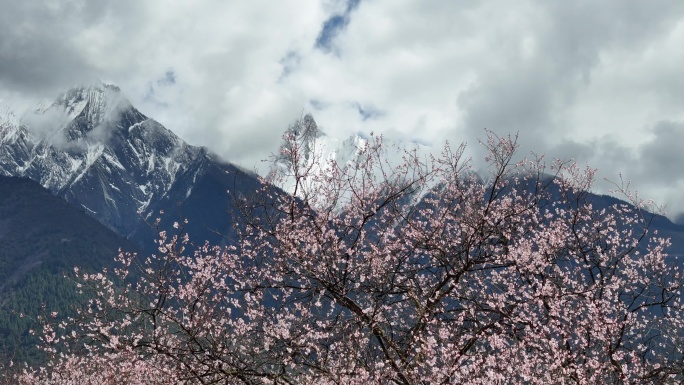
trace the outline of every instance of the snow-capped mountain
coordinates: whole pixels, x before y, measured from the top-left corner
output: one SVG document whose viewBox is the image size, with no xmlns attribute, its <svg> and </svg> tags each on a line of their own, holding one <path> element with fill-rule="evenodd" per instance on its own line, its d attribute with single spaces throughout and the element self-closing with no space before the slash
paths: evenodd
<svg viewBox="0 0 684 385">
<path fill-rule="evenodd" d="M 385 177 L 392 178 L 392 175 L 380 175 L 382 170 L 391 170 L 404 163 L 405 157 L 410 156 L 414 151 L 417 156 L 428 161 L 432 148 L 412 141 L 383 138 L 358 133 L 343 140 L 326 135 L 319 127 L 311 115 L 307 114 L 300 120 L 291 125 L 286 132 L 284 141 L 277 154 L 272 160 L 270 172 L 267 178 L 287 192 L 301 197 L 310 196 L 318 191 L 320 183 L 325 183 L 321 177 L 330 172 L 334 166 L 341 170 L 350 169 L 365 169 L 372 170 L 377 181 Z M 375 160 L 382 163 L 384 167 L 368 166 L 368 151 L 364 155 L 364 150 L 378 145 L 379 140 L 379 157 Z M 293 173 L 296 168 L 301 173 L 306 173 L 309 177 L 297 183 Z M 293 157 L 293 147 L 297 147 L 297 154 Z M 293 162 L 299 163 L 294 166 Z"/>
<path fill-rule="evenodd" d="M 53 193 L 78 206 L 121 235 L 130 236 L 140 230 L 143 219 L 162 208 L 173 209 L 176 204 L 190 198 L 200 178 L 217 170 L 213 175 L 219 175 L 232 167 L 211 154 L 204 148 L 189 145 L 159 123 L 138 111 L 122 94 L 117 86 L 100 84 L 72 88 L 59 96 L 54 103 L 42 105 L 17 119 L 0 118 L 0 174 L 30 178 L 38 182 Z M 219 199 L 229 200 L 223 187 Z"/>
</svg>

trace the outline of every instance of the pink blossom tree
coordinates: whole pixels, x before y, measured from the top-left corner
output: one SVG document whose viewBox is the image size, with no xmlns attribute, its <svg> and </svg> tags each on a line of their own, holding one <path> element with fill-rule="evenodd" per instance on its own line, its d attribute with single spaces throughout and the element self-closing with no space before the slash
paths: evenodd
<svg viewBox="0 0 684 385">
<path fill-rule="evenodd" d="M 626 192 L 629 202 L 598 210 L 588 199 L 595 171 L 559 161 L 546 165 L 542 158 L 514 163 L 515 138 L 501 138 L 489 133 L 487 142 L 489 175 L 476 175 L 460 149 L 445 147 L 440 157 L 425 160 L 407 151 L 403 165 L 388 165 L 381 156 L 381 140 L 371 141 L 359 154 L 361 168 L 307 160 L 298 137 L 290 134 L 284 155 L 290 160 L 290 181 L 306 194 L 288 195 L 266 183 L 260 194 L 239 198 L 244 218 L 236 222 L 238 240 L 229 246 L 193 246 L 180 224 L 173 235 L 160 232 L 159 253 L 150 257 L 120 253 L 118 270 L 98 274 L 79 274 L 79 283 L 93 295 L 77 317 L 47 329 L 43 337 L 54 356 L 47 369 L 25 370 L 19 379 L 25 383 L 116 383 L 373 384 L 576 384 L 671 383 L 682 381 L 683 348 L 682 275 L 678 260 L 664 253 L 669 241 L 648 233 L 649 205 Z"/>
</svg>

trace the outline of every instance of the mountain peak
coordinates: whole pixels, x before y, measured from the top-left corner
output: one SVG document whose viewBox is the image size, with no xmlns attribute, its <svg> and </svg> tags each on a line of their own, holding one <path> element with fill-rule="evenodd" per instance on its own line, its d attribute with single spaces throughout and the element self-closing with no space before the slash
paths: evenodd
<svg viewBox="0 0 684 385">
<path fill-rule="evenodd" d="M 325 135 L 318 127 L 316 122 L 311 114 L 307 113 L 304 117 L 288 127 L 287 132 L 293 134 L 298 139 L 310 141 Z"/>
<path fill-rule="evenodd" d="M 75 86 L 60 94 L 53 103 L 40 106 L 25 114 L 17 125 L 0 123 L 0 174 L 25 177 L 35 180 L 47 189 L 69 201 L 79 205 L 97 219 L 125 235 L 130 234 L 140 219 L 138 214 L 165 197 L 174 186 L 176 180 L 181 179 L 188 173 L 197 172 L 204 160 L 200 149 L 187 144 L 166 128 L 141 113 L 129 103 L 118 87 L 102 83 Z"/>
<path fill-rule="evenodd" d="M 114 85 L 99 82 L 87 85 L 81 85 L 73 87 L 59 95 L 56 100 L 47 110 L 54 108 L 62 108 L 70 119 L 74 119 L 80 117 L 89 123 L 88 125 L 92 127 L 99 125 L 112 116 L 112 114 L 126 107 L 130 107 L 130 103 L 122 94 L 120 88 Z M 36 111 L 40 113 L 45 111 Z"/>
<path fill-rule="evenodd" d="M 396 167 L 404 163 L 404 156 L 414 152 L 421 157 L 428 157 L 432 150 L 430 147 L 401 137 L 391 138 L 379 138 L 377 142 L 374 136 L 359 132 L 345 138 L 338 138 L 327 135 L 320 130 L 312 116 L 308 114 L 288 127 L 286 134 L 295 136 L 288 138 L 282 143 L 279 152 L 273 158 L 267 178 L 284 190 L 289 193 L 295 193 L 301 197 L 305 196 L 310 192 L 314 192 L 318 189 L 321 178 L 310 178 L 304 181 L 294 178 L 293 169 L 305 170 L 312 175 L 319 176 L 330 173 L 333 167 L 337 167 L 341 170 L 368 167 L 366 158 L 363 154 L 367 145 L 373 146 L 378 145 L 377 151 L 382 158 L 383 163 Z M 297 159 L 290 157 L 292 146 L 298 146 Z M 378 167 L 376 171 L 378 180 L 385 176 L 379 174 L 383 171 Z M 299 162 L 294 168 L 293 161 Z"/>
</svg>

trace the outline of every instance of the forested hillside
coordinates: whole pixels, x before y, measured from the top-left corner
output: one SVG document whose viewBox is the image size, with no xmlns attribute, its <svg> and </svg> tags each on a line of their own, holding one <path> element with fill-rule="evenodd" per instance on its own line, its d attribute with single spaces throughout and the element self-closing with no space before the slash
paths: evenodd
<svg viewBox="0 0 684 385">
<path fill-rule="evenodd" d="M 37 342 L 29 334 L 30 329 L 37 326 L 33 321 L 35 317 L 43 312 L 43 306 L 50 312 L 55 311 L 66 315 L 72 306 L 80 301 L 72 281 L 63 277 L 73 273 L 73 268 L 77 265 L 85 269 L 99 270 L 112 264 L 119 248 L 135 251 L 128 242 L 62 199 L 54 196 L 35 182 L 25 179 L 0 176 L 0 353 L 3 359 L 12 358 L 16 360 L 30 359 L 35 351 L 29 348 Z"/>
</svg>

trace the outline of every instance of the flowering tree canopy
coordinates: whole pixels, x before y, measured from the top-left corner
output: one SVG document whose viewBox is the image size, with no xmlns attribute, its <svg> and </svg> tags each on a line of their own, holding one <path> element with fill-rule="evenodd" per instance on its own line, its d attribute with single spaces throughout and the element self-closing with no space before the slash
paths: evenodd
<svg viewBox="0 0 684 385">
<path fill-rule="evenodd" d="M 628 194 L 629 202 L 598 210 L 587 197 L 595 173 L 568 162 L 545 164 L 542 158 L 514 163 L 515 138 L 500 138 L 490 133 L 486 142 L 489 175 L 477 175 L 463 156 L 463 146 L 454 151 L 447 145 L 439 157 L 425 159 L 407 151 L 403 165 L 383 162 L 380 139 L 371 141 L 358 153 L 361 167 L 319 162 L 304 154 L 296 136 L 288 136 L 283 156 L 291 158 L 288 177 L 297 189 L 307 189 L 306 194 L 288 195 L 265 182 L 260 194 L 240 198 L 243 216 L 236 224 L 238 239 L 228 246 L 193 246 L 180 224 L 173 235 L 161 231 L 158 254 L 149 257 L 120 253 L 118 270 L 96 274 L 79 274 L 78 281 L 93 297 L 76 318 L 46 328 L 43 338 L 54 357 L 47 368 L 22 370 L 20 381 L 53 383 L 324 384 L 577 384 L 668 383 L 682 381 L 683 348 L 682 275 L 677 259 L 664 253 L 669 241 L 648 233 L 649 215 L 647 204 Z"/>
</svg>

